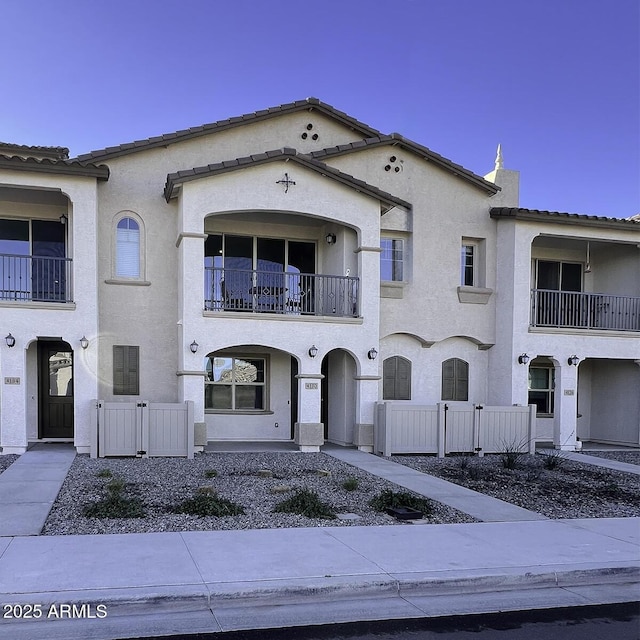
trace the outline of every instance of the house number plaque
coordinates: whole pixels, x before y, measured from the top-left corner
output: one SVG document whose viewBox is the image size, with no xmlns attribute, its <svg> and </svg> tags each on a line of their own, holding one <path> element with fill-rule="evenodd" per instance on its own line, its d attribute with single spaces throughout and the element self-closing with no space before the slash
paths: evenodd
<svg viewBox="0 0 640 640">
<path fill-rule="evenodd" d="M 316 389 L 318 389 L 318 383 L 316 382 L 309 382 L 305 383 L 305 389 L 311 390 Z"/>
<path fill-rule="evenodd" d="M 5 377 L 4 380 L 4 384 L 9 385 L 20 385 L 20 378 L 18 377 Z"/>
</svg>

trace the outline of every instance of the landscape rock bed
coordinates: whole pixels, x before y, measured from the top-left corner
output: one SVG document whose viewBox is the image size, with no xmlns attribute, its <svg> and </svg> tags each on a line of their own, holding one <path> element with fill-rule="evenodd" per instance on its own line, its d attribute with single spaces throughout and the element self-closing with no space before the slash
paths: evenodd
<svg viewBox="0 0 640 640">
<path fill-rule="evenodd" d="M 43 529 L 43 535 L 94 534 L 329 526 L 350 526 L 403 524 L 387 514 L 376 512 L 369 505 L 369 500 L 385 489 L 398 490 L 398 486 L 322 453 L 273 453 L 203 453 L 190 460 L 179 458 L 158 458 L 146 459 L 124 458 L 93 459 L 83 454 L 76 457 Z M 120 478 L 126 482 L 125 494 L 140 498 L 145 504 L 146 518 L 88 518 L 83 515 L 84 507 L 105 497 L 107 484 L 114 478 Z M 308 518 L 294 514 L 272 512 L 275 505 L 292 494 L 278 490 L 284 486 L 290 487 L 292 492 L 301 487 L 317 491 L 321 500 L 331 505 L 338 514 L 355 514 L 360 517 L 334 520 Z M 200 487 L 211 487 L 222 497 L 242 505 L 245 515 L 223 517 L 201 517 L 171 512 L 172 508 L 184 500 L 193 497 Z M 474 522 L 474 518 L 432 500 L 433 510 L 427 520 L 434 524 Z M 341 486 L 349 478 L 357 478 L 357 488 L 351 492 Z M 257 474 L 265 470 L 273 471 L 271 477 Z M 106 468 L 112 476 L 98 477 Z"/>
<path fill-rule="evenodd" d="M 545 469 L 545 455 L 523 455 L 518 461 L 516 469 L 504 469 L 500 453 L 482 457 L 461 455 L 438 458 L 433 456 L 395 455 L 389 459 L 422 472 L 427 473 L 555 519 L 566 518 L 627 517 L 640 516 L 640 476 L 571 461 L 559 454 L 560 460 L 559 466 L 553 470 Z"/>
<path fill-rule="evenodd" d="M 0 455 L 0 474 L 9 467 L 12 463 L 16 461 L 19 457 L 18 455 L 11 454 L 9 455 Z"/>
</svg>

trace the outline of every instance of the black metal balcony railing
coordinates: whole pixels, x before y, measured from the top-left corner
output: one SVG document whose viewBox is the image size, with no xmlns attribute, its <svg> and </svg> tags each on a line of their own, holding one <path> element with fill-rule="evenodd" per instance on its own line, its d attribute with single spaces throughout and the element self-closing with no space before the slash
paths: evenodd
<svg viewBox="0 0 640 640">
<path fill-rule="evenodd" d="M 531 326 L 542 327 L 575 328 L 627 331 L 640 331 L 640 298 L 596 293 L 588 293 L 533 289 L 531 293 Z"/>
<path fill-rule="evenodd" d="M 0 301 L 72 302 L 71 293 L 71 272 L 72 258 L 67 258 L 0 254 Z"/>
<path fill-rule="evenodd" d="M 307 315 L 349 317 L 358 317 L 357 301 L 359 281 L 358 277 L 231 269 L 205 267 L 205 310 L 216 311 L 239 311 Z"/>
</svg>

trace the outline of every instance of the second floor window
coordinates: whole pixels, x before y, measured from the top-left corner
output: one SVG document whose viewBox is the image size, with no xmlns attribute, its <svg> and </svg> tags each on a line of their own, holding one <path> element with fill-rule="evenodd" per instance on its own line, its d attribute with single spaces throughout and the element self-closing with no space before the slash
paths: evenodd
<svg viewBox="0 0 640 640">
<path fill-rule="evenodd" d="M 119 277 L 128 278 L 140 278 L 140 228 L 138 222 L 131 218 L 125 217 L 118 222 L 116 232 L 116 266 L 115 275 Z"/>
<path fill-rule="evenodd" d="M 380 275 L 381 281 L 403 282 L 404 278 L 404 240 L 396 238 L 389 238 L 383 237 L 381 240 Z"/>
<path fill-rule="evenodd" d="M 476 253 L 476 248 L 474 244 L 462 244 L 461 251 L 461 285 L 471 287 L 476 285 L 476 275 L 475 271 L 476 267 L 475 263 Z"/>
</svg>

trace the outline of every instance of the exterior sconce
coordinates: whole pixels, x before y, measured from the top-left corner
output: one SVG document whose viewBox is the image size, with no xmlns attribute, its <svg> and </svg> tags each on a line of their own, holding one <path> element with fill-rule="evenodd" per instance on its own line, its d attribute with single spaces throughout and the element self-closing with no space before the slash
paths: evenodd
<svg viewBox="0 0 640 640">
<path fill-rule="evenodd" d="M 336 243 L 336 235 L 332 233 L 328 233 L 330 234 L 327 234 L 325 239 L 326 239 L 327 244 L 331 245 Z"/>
<path fill-rule="evenodd" d="M 15 343 L 15 339 L 10 332 L 5 338 L 6 343 L 9 348 L 10 348 L 14 347 Z"/>
<path fill-rule="evenodd" d="M 195 354 L 197 351 L 199 346 L 197 342 L 194 340 L 189 346 L 192 353 Z"/>
<path fill-rule="evenodd" d="M 66 214 L 62 214 L 59 219 L 61 224 L 66 225 L 68 218 Z"/>
<path fill-rule="evenodd" d="M 84 334 L 83 336 L 80 340 L 80 344 L 82 348 L 83 349 L 87 349 L 89 345 L 89 341 Z"/>
<path fill-rule="evenodd" d="M 568 364 L 571 366 L 577 366 L 579 359 L 577 355 L 573 355 L 568 358 Z"/>
<path fill-rule="evenodd" d="M 367 355 L 370 360 L 375 360 L 377 357 L 378 353 L 376 349 L 375 348 L 371 348 L 368 352 Z"/>
<path fill-rule="evenodd" d="M 522 365 L 526 365 L 529 362 L 530 358 L 526 353 L 524 353 L 519 356 L 518 357 L 518 363 Z"/>
<path fill-rule="evenodd" d="M 315 358 L 317 356 L 318 350 L 316 346 L 314 345 L 313 345 L 309 348 L 308 353 L 311 358 Z"/>
</svg>

